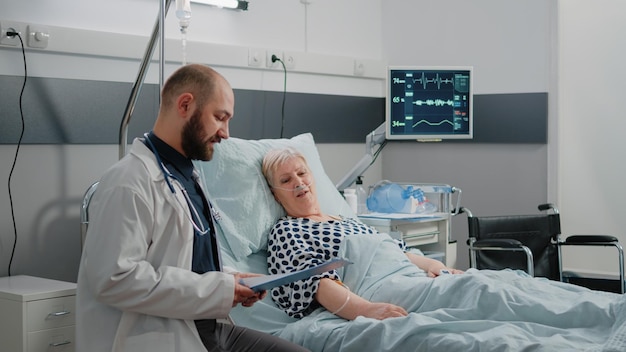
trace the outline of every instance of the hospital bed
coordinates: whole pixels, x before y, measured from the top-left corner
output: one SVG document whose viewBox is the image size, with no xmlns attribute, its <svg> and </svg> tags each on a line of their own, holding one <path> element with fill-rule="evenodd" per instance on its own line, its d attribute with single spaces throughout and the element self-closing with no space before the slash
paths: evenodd
<svg viewBox="0 0 626 352">
<path fill-rule="evenodd" d="M 352 321 L 346 321 L 320 308 L 302 319 L 291 318 L 272 302 L 270 295 L 250 308 L 238 306 L 232 310 L 231 317 L 235 324 L 274 334 L 293 341 L 315 351 L 480 351 L 543 350 L 548 351 L 571 350 L 626 351 L 626 303 L 621 295 L 593 291 L 573 285 L 536 278 L 524 282 L 524 289 L 543 297 L 542 310 L 553 311 L 558 318 L 548 326 L 525 322 L 524 314 L 533 314 L 533 306 L 517 301 L 511 306 L 503 307 L 491 306 L 489 295 L 498 293 L 490 288 L 485 282 L 516 286 L 520 278 L 529 278 L 522 270 L 480 271 L 471 268 L 465 275 L 452 275 L 431 280 L 416 299 L 420 301 L 422 313 L 411 313 L 408 317 L 388 319 L 381 321 L 360 317 Z M 289 139 L 244 140 L 232 137 L 215 146 L 215 154 L 212 162 L 196 162 L 209 198 L 218 212 L 216 224 L 224 264 L 243 272 L 267 273 L 266 235 L 277 219 L 284 215 L 282 208 L 275 202 L 261 172 L 262 157 L 269 149 L 292 146 L 304 154 L 315 177 L 319 201 L 323 212 L 351 217 L 355 215 L 326 175 L 311 134 L 302 134 Z M 349 259 L 360 257 L 368 262 L 362 266 L 351 265 L 344 269 L 363 280 L 373 277 L 372 272 L 363 270 L 383 270 L 387 264 L 384 251 L 379 243 L 356 245 L 347 240 L 344 254 Z M 403 287 L 401 282 L 384 282 L 385 289 L 379 289 L 375 294 L 380 299 L 395 300 L 394 291 Z M 467 285 L 484 285 L 476 288 L 480 294 L 472 295 L 456 287 L 458 281 Z M 571 321 L 585 319 L 584 328 L 569 329 Z M 596 305 L 602 314 L 592 315 L 586 314 L 585 307 Z M 352 285 L 364 286 L 364 282 L 353 282 Z M 560 310 L 569 311 L 561 317 Z M 369 282 L 373 287 L 380 282 Z M 383 277 L 375 280 L 387 280 Z"/>
</svg>

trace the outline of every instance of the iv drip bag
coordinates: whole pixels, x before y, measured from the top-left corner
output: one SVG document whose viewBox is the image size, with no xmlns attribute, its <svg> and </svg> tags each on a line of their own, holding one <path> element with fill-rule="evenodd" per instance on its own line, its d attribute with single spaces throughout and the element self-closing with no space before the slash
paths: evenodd
<svg viewBox="0 0 626 352">
<path fill-rule="evenodd" d="M 176 0 L 176 15 L 179 20 L 181 31 L 185 31 L 185 30 L 189 25 L 191 18 L 191 9 L 190 0 Z"/>
</svg>

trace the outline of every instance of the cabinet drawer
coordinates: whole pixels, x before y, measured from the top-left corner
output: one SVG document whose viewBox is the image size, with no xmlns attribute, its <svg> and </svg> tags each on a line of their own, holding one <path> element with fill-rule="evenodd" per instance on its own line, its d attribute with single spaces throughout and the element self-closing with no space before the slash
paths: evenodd
<svg viewBox="0 0 626 352">
<path fill-rule="evenodd" d="M 439 232 L 432 232 L 426 233 L 415 234 L 407 236 L 403 236 L 403 239 L 408 247 L 414 247 L 428 244 L 437 243 L 439 240 Z"/>
<path fill-rule="evenodd" d="M 27 331 L 30 332 L 67 326 L 75 324 L 75 304 L 76 306 L 75 296 L 60 297 L 26 302 L 26 321 Z"/>
<path fill-rule="evenodd" d="M 402 237 L 408 246 L 415 246 L 439 242 L 439 226 L 437 222 L 426 222 L 428 223 L 402 224 L 396 226 L 397 231 L 401 232 L 403 235 Z"/>
<path fill-rule="evenodd" d="M 33 332 L 29 332 L 27 336 L 28 344 L 28 352 L 75 352 L 75 326 L 68 326 L 66 327 L 44 330 Z"/>
</svg>

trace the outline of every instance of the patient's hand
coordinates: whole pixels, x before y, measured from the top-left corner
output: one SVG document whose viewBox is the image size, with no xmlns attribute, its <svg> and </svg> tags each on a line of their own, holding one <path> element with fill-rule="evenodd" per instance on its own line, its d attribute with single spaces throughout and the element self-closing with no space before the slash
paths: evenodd
<svg viewBox="0 0 626 352">
<path fill-rule="evenodd" d="M 369 304 L 365 306 L 365 309 L 361 311 L 358 315 L 376 319 L 381 320 L 389 318 L 399 317 L 403 317 L 408 315 L 407 311 L 403 308 L 389 303 L 369 302 Z"/>
<path fill-rule="evenodd" d="M 460 274 L 465 273 L 461 270 L 446 267 L 444 264 L 438 261 L 433 260 L 433 262 L 429 265 L 424 268 L 423 268 L 427 273 L 428 276 L 433 278 L 439 276 L 443 274 Z"/>
<path fill-rule="evenodd" d="M 244 285 L 240 283 L 240 279 L 247 277 L 251 277 L 262 276 L 261 274 L 245 273 L 234 273 L 235 281 L 235 289 L 233 302 L 232 306 L 234 307 L 240 303 L 245 307 L 250 307 L 258 301 L 263 299 L 266 295 L 267 291 L 256 292 Z"/>
<path fill-rule="evenodd" d="M 464 272 L 461 270 L 446 267 L 445 264 L 440 261 L 411 253 L 406 252 L 406 255 L 411 262 L 426 272 L 429 277 L 436 277 L 441 275 L 442 271 L 452 274 L 461 274 Z"/>
</svg>

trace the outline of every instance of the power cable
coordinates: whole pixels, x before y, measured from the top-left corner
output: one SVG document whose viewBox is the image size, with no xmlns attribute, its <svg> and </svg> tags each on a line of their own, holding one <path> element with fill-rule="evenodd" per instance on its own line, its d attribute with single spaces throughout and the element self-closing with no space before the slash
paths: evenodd
<svg viewBox="0 0 626 352">
<path fill-rule="evenodd" d="M 11 267 L 15 253 L 18 236 L 17 235 L 17 228 L 11 189 L 11 182 L 16 163 L 25 129 L 25 125 L 23 109 L 23 96 L 27 79 L 27 69 L 24 43 L 20 34 L 14 31 L 7 31 L 6 36 L 10 38 L 16 36 L 19 38 L 21 45 L 24 67 L 24 79 L 19 98 L 19 104 L 21 120 L 21 131 L 16 150 L 15 155 L 8 179 L 8 191 L 10 203 L 11 213 L 14 231 L 14 241 L 8 267 L 8 276 L 11 276 Z"/>
<path fill-rule="evenodd" d="M 283 96 L 281 114 L 281 123 L 280 138 L 284 138 L 284 133 L 285 111 L 286 92 L 287 80 L 287 72 L 286 67 L 283 61 L 275 55 L 272 55 L 271 59 L 273 63 L 277 61 L 281 63 L 283 68 L 284 74 L 284 79 Z"/>
</svg>

